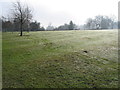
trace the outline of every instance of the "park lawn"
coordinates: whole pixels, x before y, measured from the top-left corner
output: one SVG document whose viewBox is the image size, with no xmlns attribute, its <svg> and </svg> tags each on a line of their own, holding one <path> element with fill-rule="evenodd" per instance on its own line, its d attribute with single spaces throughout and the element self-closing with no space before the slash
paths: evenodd
<svg viewBox="0 0 120 90">
<path fill-rule="evenodd" d="M 29 32 L 28 34 L 26 31 L 22 37 L 18 35 L 20 33 L 16 32 L 3 32 L 2 37 L 2 68 L 3 88 L 98 88 L 102 87 L 107 88 L 118 88 L 118 31 L 116 30 L 78 30 L 79 31 L 75 30 L 71 31 L 47 31 Z"/>
</svg>

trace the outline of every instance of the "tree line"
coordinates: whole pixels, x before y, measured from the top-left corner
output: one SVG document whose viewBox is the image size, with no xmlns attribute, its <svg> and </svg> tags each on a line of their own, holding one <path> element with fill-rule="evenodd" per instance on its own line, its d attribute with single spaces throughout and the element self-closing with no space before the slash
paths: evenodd
<svg viewBox="0 0 120 90">
<path fill-rule="evenodd" d="M 21 30 L 20 25 L 20 23 L 15 21 L 11 21 L 3 19 L 2 20 L 2 30 L 3 32 L 10 31 L 20 31 Z M 44 27 L 40 26 L 40 23 L 36 21 L 33 21 L 29 23 L 29 25 L 28 27 L 26 23 L 25 22 L 22 26 L 22 31 L 28 31 L 26 32 L 33 31 L 43 31 L 46 29 Z"/>
<path fill-rule="evenodd" d="M 86 24 L 84 26 L 85 29 L 117 29 L 118 27 L 117 28 L 118 24 L 116 20 L 115 21 L 116 17 L 114 16 L 111 17 L 99 15 L 97 17 L 96 15 L 94 19 L 90 18 L 88 18 Z"/>
<path fill-rule="evenodd" d="M 72 22 L 74 21 L 70 21 L 69 24 L 66 24 L 66 23 L 63 25 L 61 25 L 57 27 L 55 27 L 50 24 L 46 27 L 46 29 L 42 26 L 41 26 L 40 22 L 35 21 L 29 22 L 29 25 L 28 23 L 24 23 L 22 26 L 22 30 L 25 31 L 38 31 L 53 30 L 81 30 L 79 29 L 84 30 L 96 30 L 100 29 L 98 30 L 105 29 L 117 29 L 118 27 L 118 23 L 117 21 L 113 21 L 112 19 L 107 16 L 101 16 L 99 15 L 94 18 L 96 19 L 88 18 L 85 24 L 84 25 L 80 25 L 80 26 L 75 24 L 75 23 Z M 5 31 L 20 31 L 21 27 L 20 29 L 20 23 L 14 19 L 13 21 L 11 20 L 6 19 L 8 18 L 2 17 L 2 30 Z"/>
<path fill-rule="evenodd" d="M 117 29 L 119 24 L 115 19 L 117 19 L 113 16 L 111 17 L 100 15 L 96 16 L 93 18 L 88 18 L 85 24 L 84 25 L 80 25 L 80 26 L 75 24 L 72 20 L 67 24 L 61 25 L 57 27 L 52 26 L 51 24 L 47 26 L 46 30 L 43 26 L 42 27 L 40 22 L 34 21 L 32 20 L 33 14 L 32 16 L 32 11 L 29 6 L 25 5 L 24 6 L 21 2 L 17 1 L 19 2 L 13 3 L 13 10 L 11 11 L 12 13 L 12 18 L 7 18 L 3 16 L 0 20 L 2 21 L 2 30 L 5 31 L 20 31 L 20 36 L 22 36 L 22 32 L 25 31 L 29 32 L 30 31 L 38 31 L 53 30 L 79 30 L 81 29 L 88 30 L 92 29 L 90 30 L 106 29 Z"/>
<path fill-rule="evenodd" d="M 71 21 L 70 20 L 69 24 L 66 24 L 66 23 L 63 25 L 57 26 L 59 27 L 54 27 L 51 25 L 48 26 L 46 30 L 81 30 L 79 29 L 84 30 L 95 30 L 110 29 L 117 29 L 118 28 L 118 24 L 119 22 L 120 23 L 119 21 L 118 23 L 117 21 L 115 16 L 110 17 L 101 15 L 98 15 L 93 18 L 89 18 L 87 19 L 85 24 L 83 25 L 79 25 L 81 26 L 77 25 Z"/>
<path fill-rule="evenodd" d="M 74 21 L 70 21 L 69 24 L 66 24 L 66 23 L 63 25 L 61 25 L 57 27 L 52 26 L 51 24 L 47 26 L 46 30 L 74 30 L 76 26 L 77 25 L 72 22 Z"/>
</svg>

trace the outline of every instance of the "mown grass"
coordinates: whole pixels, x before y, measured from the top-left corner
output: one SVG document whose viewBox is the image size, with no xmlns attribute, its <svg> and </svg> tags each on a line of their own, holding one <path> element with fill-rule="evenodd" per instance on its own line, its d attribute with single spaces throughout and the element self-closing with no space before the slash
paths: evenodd
<svg viewBox="0 0 120 90">
<path fill-rule="evenodd" d="M 117 30 L 101 30 L 91 31 L 87 30 L 89 31 L 47 31 L 35 32 L 25 33 L 25 35 L 21 37 L 20 36 L 19 37 L 17 32 L 11 33 L 12 32 L 7 32 L 3 33 L 3 39 L 2 46 L 3 44 L 2 53 L 3 63 L 2 67 L 3 71 L 3 88 L 58 88 L 111 88 L 118 88 L 118 49 Z"/>
</svg>

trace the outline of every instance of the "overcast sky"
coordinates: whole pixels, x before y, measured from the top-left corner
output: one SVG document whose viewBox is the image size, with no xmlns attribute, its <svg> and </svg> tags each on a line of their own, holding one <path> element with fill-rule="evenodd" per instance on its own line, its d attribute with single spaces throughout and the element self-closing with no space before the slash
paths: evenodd
<svg viewBox="0 0 120 90">
<path fill-rule="evenodd" d="M 80 25 L 85 23 L 87 18 L 91 17 L 92 18 L 97 15 L 105 15 L 109 16 L 116 15 L 114 16 L 118 17 L 118 1 L 120 0 L 19 0 L 21 1 L 28 4 L 31 8 L 33 12 L 33 19 L 39 21 L 42 25 L 43 26 L 47 27 L 49 23 L 52 23 L 53 26 L 57 26 L 62 25 L 65 23 L 69 23 L 70 20 L 72 20 L 75 24 Z M 15 0 L 0 0 L 0 6 L 1 10 L 0 11 L 0 15 L 2 14 L 4 16 L 10 15 L 10 10 L 12 7 L 12 2 L 17 1 Z"/>
</svg>

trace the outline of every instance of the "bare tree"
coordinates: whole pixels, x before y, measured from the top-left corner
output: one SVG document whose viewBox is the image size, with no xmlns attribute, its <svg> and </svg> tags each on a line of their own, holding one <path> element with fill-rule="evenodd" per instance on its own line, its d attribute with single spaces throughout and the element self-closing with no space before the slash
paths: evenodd
<svg viewBox="0 0 120 90">
<path fill-rule="evenodd" d="M 116 21 L 116 16 L 112 15 L 111 14 L 110 18 L 111 23 L 110 21 L 111 24 L 111 29 L 113 29 L 115 21 Z"/>
<path fill-rule="evenodd" d="M 22 36 L 22 34 L 24 26 L 27 26 L 27 29 L 29 27 L 29 23 L 32 18 L 32 14 L 30 8 L 28 6 L 22 5 L 23 4 L 19 1 L 15 2 L 17 3 L 13 3 L 13 8 L 14 6 L 13 12 L 13 16 L 15 20 L 18 20 L 15 22 L 19 23 L 20 27 L 20 36 Z"/>
<path fill-rule="evenodd" d="M 87 29 L 91 29 L 91 25 L 93 20 L 91 19 L 93 18 L 88 18 L 86 24 Z"/>
</svg>

